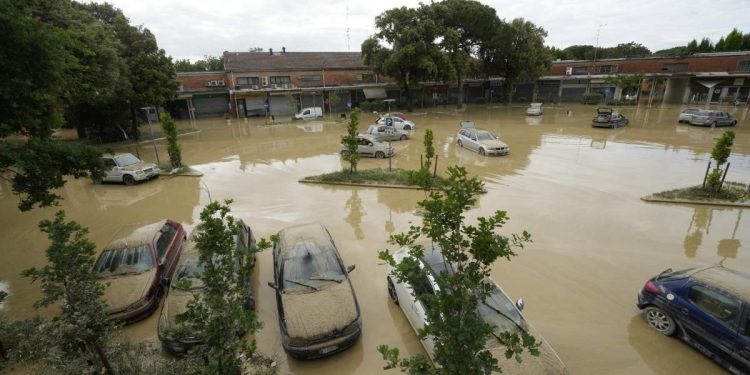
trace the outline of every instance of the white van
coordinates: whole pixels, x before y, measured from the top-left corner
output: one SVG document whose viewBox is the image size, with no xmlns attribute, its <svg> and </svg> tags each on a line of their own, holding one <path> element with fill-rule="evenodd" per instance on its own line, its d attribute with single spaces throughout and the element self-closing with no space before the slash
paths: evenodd
<svg viewBox="0 0 750 375">
<path fill-rule="evenodd" d="M 301 119 L 301 120 L 318 118 L 323 116 L 322 108 L 320 107 L 309 107 L 307 108 L 303 108 L 302 111 L 294 116 L 295 119 Z"/>
</svg>

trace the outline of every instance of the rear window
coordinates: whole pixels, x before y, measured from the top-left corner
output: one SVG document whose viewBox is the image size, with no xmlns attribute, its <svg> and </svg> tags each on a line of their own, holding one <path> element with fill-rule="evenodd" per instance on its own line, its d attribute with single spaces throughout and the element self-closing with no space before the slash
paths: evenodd
<svg viewBox="0 0 750 375">
<path fill-rule="evenodd" d="M 160 262 L 163 261 L 164 257 L 168 252 L 169 246 L 175 236 L 177 229 L 169 224 L 165 224 L 162 228 L 159 236 L 156 242 L 157 256 Z"/>
<path fill-rule="evenodd" d="M 693 285 L 688 292 L 688 298 L 694 305 L 707 314 L 730 326 L 734 325 L 739 314 L 741 305 L 740 301 L 732 296 L 725 294 L 701 285 Z"/>
<path fill-rule="evenodd" d="M 119 276 L 129 274 L 138 274 L 152 269 L 154 265 L 150 247 L 147 243 L 131 248 L 126 248 L 105 250 L 100 256 L 93 268 L 99 277 L 106 277 Z"/>
</svg>

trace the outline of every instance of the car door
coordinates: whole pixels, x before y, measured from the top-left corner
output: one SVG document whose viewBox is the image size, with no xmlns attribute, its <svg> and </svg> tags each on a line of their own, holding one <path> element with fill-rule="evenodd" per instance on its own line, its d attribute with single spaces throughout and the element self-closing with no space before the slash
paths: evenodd
<svg viewBox="0 0 750 375">
<path fill-rule="evenodd" d="M 105 175 L 103 180 L 108 181 L 122 181 L 122 173 L 119 169 L 114 159 L 114 158 L 109 157 L 102 158 L 105 165 Z"/>
<path fill-rule="evenodd" d="M 476 131 L 470 131 L 469 134 L 469 140 L 468 145 L 471 150 L 476 151 L 478 152 L 480 145 L 477 136 Z"/>
<path fill-rule="evenodd" d="M 416 333 L 425 326 L 427 309 L 429 308 L 424 301 L 418 301 L 414 296 L 414 291 L 429 293 L 434 293 L 430 280 L 426 274 L 419 281 L 418 285 L 413 286 L 406 282 L 396 284 L 396 291 L 400 305 L 407 319 Z M 432 338 L 426 338 L 421 342 L 431 358 L 434 350 L 434 344 Z"/>
<path fill-rule="evenodd" d="M 358 141 L 359 143 L 358 148 L 358 152 L 363 155 L 367 155 L 369 156 L 374 154 L 374 144 L 367 139 L 363 138 L 359 138 Z"/>
<path fill-rule="evenodd" d="M 699 345 L 699 349 L 707 350 L 726 359 L 731 356 L 734 350 L 740 316 L 742 311 L 742 305 L 739 299 L 725 292 L 700 284 L 692 284 L 687 291 L 688 302 L 692 306 L 682 307 L 683 323 L 687 334 L 692 343 Z"/>
<path fill-rule="evenodd" d="M 739 334 L 735 345 L 735 349 L 733 354 L 734 362 L 738 364 L 738 366 L 742 368 L 744 372 L 750 373 L 750 304 L 746 303 L 744 309 L 744 315 L 742 319 L 743 323 L 741 326 Z"/>
</svg>

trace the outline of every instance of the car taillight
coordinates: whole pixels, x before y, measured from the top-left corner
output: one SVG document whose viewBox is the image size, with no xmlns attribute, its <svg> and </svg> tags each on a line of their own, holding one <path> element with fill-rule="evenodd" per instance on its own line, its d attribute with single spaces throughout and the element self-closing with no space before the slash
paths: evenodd
<svg viewBox="0 0 750 375">
<path fill-rule="evenodd" d="M 647 291 L 652 293 L 657 294 L 661 293 L 661 289 L 658 287 L 656 285 L 652 280 L 650 280 L 645 284 L 644 289 Z"/>
</svg>

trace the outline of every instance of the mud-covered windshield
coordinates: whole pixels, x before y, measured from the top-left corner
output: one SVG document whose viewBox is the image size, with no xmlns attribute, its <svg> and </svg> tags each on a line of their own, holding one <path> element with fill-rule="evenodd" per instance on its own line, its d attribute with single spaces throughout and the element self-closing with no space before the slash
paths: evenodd
<svg viewBox="0 0 750 375">
<path fill-rule="evenodd" d="M 487 131 L 480 131 L 478 132 L 477 133 L 477 137 L 479 141 L 490 140 L 495 140 L 496 138 L 493 134 Z"/>
<path fill-rule="evenodd" d="M 477 308 L 478 314 L 487 322 L 496 327 L 495 333 L 508 331 L 514 333 L 521 333 L 521 329 L 525 329 L 525 322 L 511 300 L 506 297 L 505 295 L 497 286 L 493 285 L 492 293 L 488 296 L 484 302 L 479 304 Z"/>
<path fill-rule="evenodd" d="M 124 155 L 119 155 L 115 157 L 117 164 L 121 167 L 139 163 L 140 161 L 139 159 L 131 154 L 122 154 Z"/>
<path fill-rule="evenodd" d="M 203 282 L 198 277 L 201 272 L 203 272 L 203 266 L 199 265 L 196 259 L 191 259 L 178 266 L 180 267 L 176 270 L 175 282 L 171 283 L 174 289 L 187 290 L 195 290 L 203 288 Z"/>
<path fill-rule="evenodd" d="M 134 274 L 138 274 L 152 269 L 154 265 L 150 247 L 147 243 L 132 248 L 110 249 L 106 250 L 101 254 L 94 267 L 95 272 L 101 277 L 111 277 Z"/>
<path fill-rule="evenodd" d="M 302 241 L 295 244 L 284 261 L 283 266 L 284 292 L 314 292 L 323 288 L 332 283 L 339 283 L 345 280 L 345 276 L 342 271 L 334 249 L 326 248 L 322 249 L 311 242 Z"/>
</svg>

